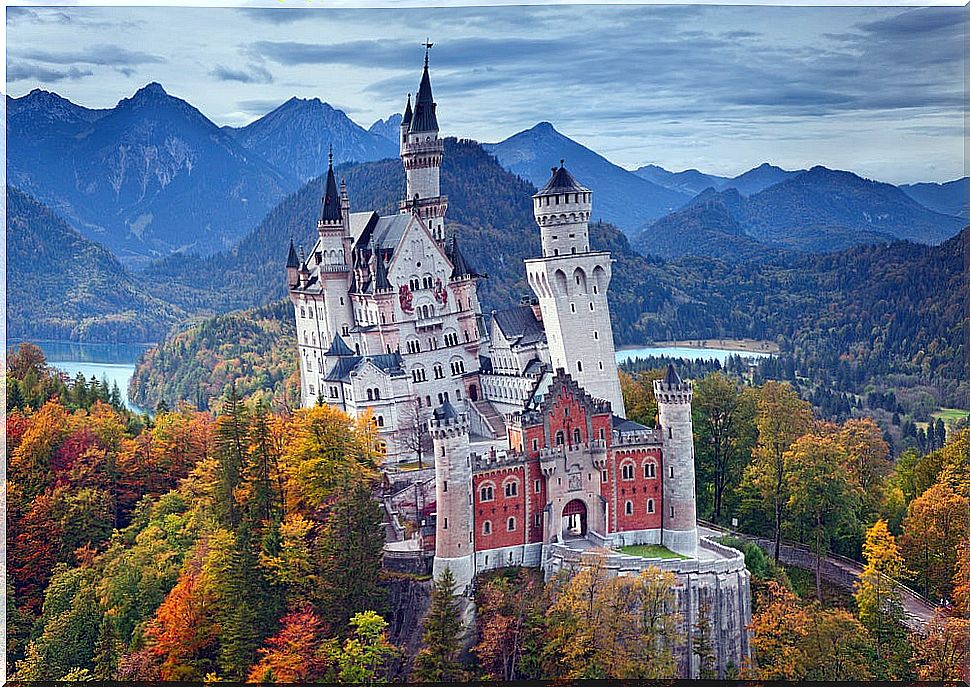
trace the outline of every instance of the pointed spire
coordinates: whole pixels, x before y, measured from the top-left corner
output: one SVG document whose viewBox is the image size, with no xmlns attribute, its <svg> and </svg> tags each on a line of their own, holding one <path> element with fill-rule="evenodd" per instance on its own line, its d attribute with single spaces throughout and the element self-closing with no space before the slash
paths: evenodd
<svg viewBox="0 0 970 687">
<path fill-rule="evenodd" d="M 426 47 L 425 63 L 422 76 L 417 95 L 413 117 L 409 130 L 411 133 L 424 132 L 437 132 L 439 129 L 436 117 L 436 109 L 431 88 L 428 63 L 428 51 L 432 43 L 425 43 Z"/>
<path fill-rule="evenodd" d="M 468 263 L 459 248 L 457 240 L 457 235 L 453 233 L 449 252 L 449 257 L 453 265 L 453 270 L 450 278 L 455 279 L 465 277 L 474 277 L 479 276 Z"/>
<path fill-rule="evenodd" d="M 322 202 L 322 207 L 320 219 L 325 222 L 342 220 L 341 203 L 341 199 L 338 192 L 333 169 L 333 161 L 332 144 L 328 157 L 329 162 L 325 192 Z"/>
<path fill-rule="evenodd" d="M 380 251 L 375 251 L 375 259 L 376 263 L 375 270 L 375 291 L 393 290 L 393 288 L 389 281 L 387 273 L 387 269 L 384 258 Z"/>
<path fill-rule="evenodd" d="M 667 386 L 671 386 L 680 385 L 682 381 L 675 369 L 674 365 L 672 363 L 668 365 L 667 370 L 665 375 L 664 382 Z"/>
<path fill-rule="evenodd" d="M 330 357 L 351 356 L 355 355 L 340 335 L 336 334 L 328 350 L 324 355 Z"/>
<path fill-rule="evenodd" d="M 299 268 L 299 259 L 296 252 L 292 237 L 291 236 L 289 245 L 289 249 L 286 267 L 289 268 Z"/>
<path fill-rule="evenodd" d="M 401 124 L 402 128 L 407 128 L 410 124 L 412 120 L 413 116 L 413 112 L 411 102 L 411 93 L 408 93 L 407 104 L 403 116 Z"/>
</svg>

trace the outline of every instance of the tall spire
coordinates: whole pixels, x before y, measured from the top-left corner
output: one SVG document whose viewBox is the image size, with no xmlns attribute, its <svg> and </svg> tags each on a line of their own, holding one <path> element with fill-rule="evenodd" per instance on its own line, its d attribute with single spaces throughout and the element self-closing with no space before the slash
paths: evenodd
<svg viewBox="0 0 970 687">
<path fill-rule="evenodd" d="M 412 120 L 413 114 L 411 102 L 411 95 L 412 94 L 408 93 L 407 103 L 402 119 L 401 127 L 408 127 Z"/>
<path fill-rule="evenodd" d="M 299 268 L 299 259 L 296 252 L 292 237 L 291 236 L 289 245 L 289 249 L 286 267 L 289 268 Z"/>
<path fill-rule="evenodd" d="M 328 156 L 328 171 L 325 192 L 322 202 L 322 207 L 320 219 L 323 221 L 342 221 L 341 203 L 341 199 L 338 193 L 333 167 L 333 162 L 332 143 Z"/>
<path fill-rule="evenodd" d="M 426 41 L 425 45 L 426 49 L 424 68 L 416 99 L 414 112 L 409 131 L 413 133 L 424 132 L 437 132 L 439 129 L 436 117 L 436 109 L 431 88 L 428 61 L 428 56 L 432 43 Z"/>
</svg>

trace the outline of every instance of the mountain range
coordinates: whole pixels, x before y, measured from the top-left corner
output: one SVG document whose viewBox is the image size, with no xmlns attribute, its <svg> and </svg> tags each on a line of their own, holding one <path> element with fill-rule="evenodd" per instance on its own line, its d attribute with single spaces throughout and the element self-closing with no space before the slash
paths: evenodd
<svg viewBox="0 0 970 687">
<path fill-rule="evenodd" d="M 694 169 L 677 172 L 671 172 L 657 165 L 646 165 L 635 170 L 634 174 L 664 187 L 694 196 L 710 188 L 717 190 L 734 189 L 744 195 L 752 195 L 801 172 L 799 171 L 788 171 L 772 165 L 766 162 L 733 178 L 707 174 Z"/>
</svg>

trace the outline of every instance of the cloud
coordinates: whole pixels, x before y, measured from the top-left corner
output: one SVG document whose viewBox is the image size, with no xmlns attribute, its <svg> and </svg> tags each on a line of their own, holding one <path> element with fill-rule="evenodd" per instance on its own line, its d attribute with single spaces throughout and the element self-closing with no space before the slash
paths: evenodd
<svg viewBox="0 0 970 687">
<path fill-rule="evenodd" d="M 272 74 L 264 67 L 250 63 L 245 70 L 241 69 L 235 69 L 221 65 L 218 65 L 211 70 L 210 74 L 214 77 L 222 81 L 233 81 L 243 83 L 252 83 L 267 84 L 272 83 L 274 79 Z"/>
<path fill-rule="evenodd" d="M 310 19 L 315 18 L 313 14 L 315 10 L 306 8 L 236 8 L 235 11 L 257 21 L 275 24 L 287 24 Z"/>
<path fill-rule="evenodd" d="M 859 24 L 857 27 L 873 36 L 910 41 L 919 41 L 946 36 L 962 35 L 965 25 L 965 8 L 953 8 L 925 8 L 903 12 L 895 16 L 875 21 Z"/>
<path fill-rule="evenodd" d="M 34 48 L 19 51 L 15 56 L 50 64 L 86 64 L 104 66 L 125 66 L 145 64 L 158 64 L 168 61 L 164 57 L 140 51 L 135 51 L 111 44 L 97 44 L 81 50 L 65 51 L 60 52 Z"/>
<path fill-rule="evenodd" d="M 16 62 L 10 61 L 7 67 L 7 81 L 12 82 L 27 80 L 34 80 L 47 83 L 53 83 L 68 80 L 77 80 L 94 74 L 91 70 L 74 67 L 65 70 L 46 67 L 35 63 Z"/>
</svg>

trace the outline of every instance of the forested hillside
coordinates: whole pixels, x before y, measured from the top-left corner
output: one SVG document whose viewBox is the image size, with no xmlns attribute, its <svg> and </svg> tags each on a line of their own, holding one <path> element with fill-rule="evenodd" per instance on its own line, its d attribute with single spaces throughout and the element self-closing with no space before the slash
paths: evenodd
<svg viewBox="0 0 970 687">
<path fill-rule="evenodd" d="M 47 207 L 9 184 L 6 188 L 7 232 L 6 240 L 7 284 L 7 338 L 62 339 L 92 341 L 154 341 L 163 336 L 185 313 L 147 294 L 143 288 L 105 248 L 84 238 Z"/>
</svg>

